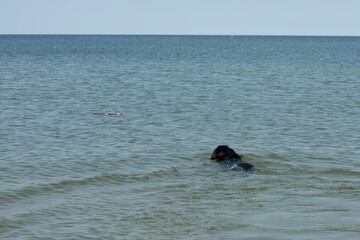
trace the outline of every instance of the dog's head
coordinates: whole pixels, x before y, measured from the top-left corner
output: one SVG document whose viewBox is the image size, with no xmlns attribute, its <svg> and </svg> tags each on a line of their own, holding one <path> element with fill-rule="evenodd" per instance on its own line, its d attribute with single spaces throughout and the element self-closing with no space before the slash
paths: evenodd
<svg viewBox="0 0 360 240">
<path fill-rule="evenodd" d="M 211 159 L 215 160 L 220 161 L 228 159 L 232 159 L 236 158 L 237 159 L 241 159 L 241 156 L 237 154 L 234 150 L 225 145 L 221 145 L 217 147 L 213 152 Z"/>
</svg>

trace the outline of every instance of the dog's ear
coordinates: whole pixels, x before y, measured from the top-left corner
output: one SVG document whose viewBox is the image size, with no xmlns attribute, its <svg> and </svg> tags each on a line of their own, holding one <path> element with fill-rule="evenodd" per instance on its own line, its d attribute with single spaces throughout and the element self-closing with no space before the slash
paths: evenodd
<svg viewBox="0 0 360 240">
<path fill-rule="evenodd" d="M 218 159 L 219 152 L 222 150 L 218 147 L 220 147 L 219 145 L 216 149 L 215 148 L 211 157 L 212 160 L 214 160 Z"/>
<path fill-rule="evenodd" d="M 220 161 L 222 160 L 228 155 L 229 147 L 224 145 L 221 145 L 219 146 L 214 150 L 212 155 L 211 158 L 211 159 Z"/>
<path fill-rule="evenodd" d="M 216 160 L 218 157 L 219 147 L 215 148 L 211 156 L 212 161 L 213 160 Z"/>
</svg>

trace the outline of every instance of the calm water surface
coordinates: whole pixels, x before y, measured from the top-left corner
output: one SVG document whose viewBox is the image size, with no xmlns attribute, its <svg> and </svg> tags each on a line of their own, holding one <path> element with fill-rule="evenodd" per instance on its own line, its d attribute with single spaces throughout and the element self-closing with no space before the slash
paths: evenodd
<svg viewBox="0 0 360 240">
<path fill-rule="evenodd" d="M 360 37 L 277 37 L 179 36 L 10 36 L 2 35 L 0 42 L 0 239 L 360 239 Z M 209 159 L 214 148 L 221 144 L 227 144 L 243 155 L 246 161 L 258 167 L 254 173 L 233 172 L 220 166 Z M 100 112 L 124 112 L 126 116 L 101 116 L 91 114 Z"/>
</svg>

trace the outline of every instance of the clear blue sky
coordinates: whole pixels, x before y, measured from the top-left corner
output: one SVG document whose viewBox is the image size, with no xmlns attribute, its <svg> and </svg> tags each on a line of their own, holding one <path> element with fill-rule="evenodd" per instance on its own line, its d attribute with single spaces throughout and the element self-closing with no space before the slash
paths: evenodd
<svg viewBox="0 0 360 240">
<path fill-rule="evenodd" d="M 345 35 L 360 36 L 360 0 L 0 0 L 0 34 L 195 34 L 244 35 Z"/>
</svg>

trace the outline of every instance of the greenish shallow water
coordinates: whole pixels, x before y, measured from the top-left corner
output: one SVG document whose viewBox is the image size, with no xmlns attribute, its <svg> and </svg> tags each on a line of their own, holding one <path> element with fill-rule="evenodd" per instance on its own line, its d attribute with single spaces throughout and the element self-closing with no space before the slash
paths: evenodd
<svg viewBox="0 0 360 240">
<path fill-rule="evenodd" d="M 266 37 L 186 36 L 10 36 L 2 35 L 0 41 L 0 239 L 359 239 L 360 233 L 360 37 Z M 246 161 L 258 168 L 253 174 L 236 172 L 223 168 L 209 159 L 214 148 L 221 144 L 227 144 L 243 155 Z M 94 112 L 124 112 L 126 116 L 97 116 Z"/>
</svg>

